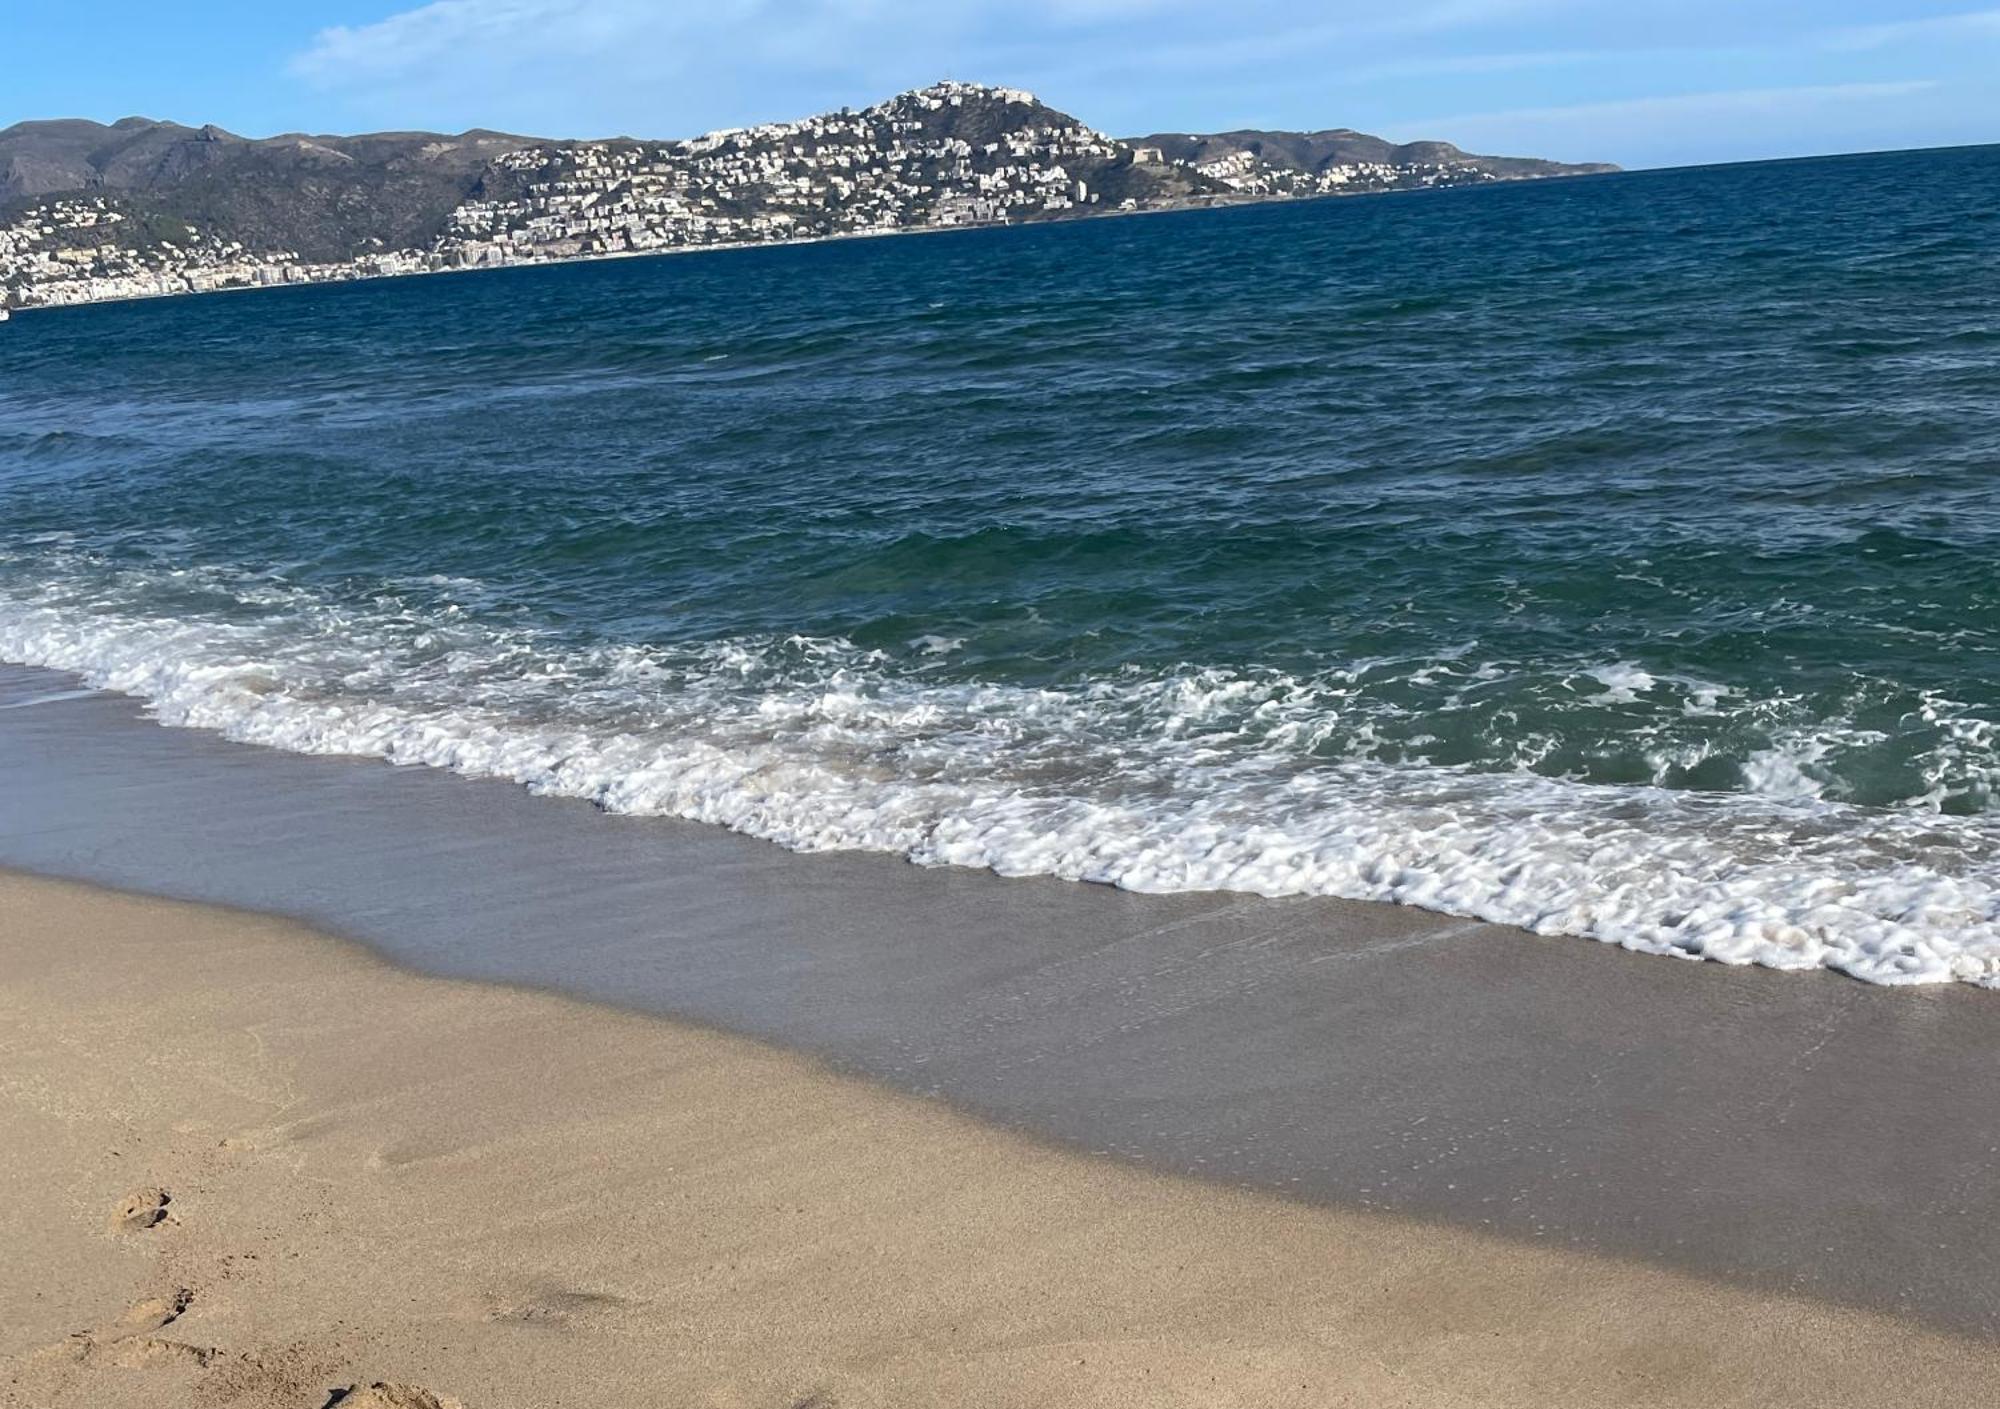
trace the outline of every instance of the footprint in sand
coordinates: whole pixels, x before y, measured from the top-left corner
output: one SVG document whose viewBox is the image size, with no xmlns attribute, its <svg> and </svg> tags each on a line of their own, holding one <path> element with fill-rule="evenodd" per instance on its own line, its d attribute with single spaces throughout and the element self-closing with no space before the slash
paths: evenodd
<svg viewBox="0 0 2000 1409">
<path fill-rule="evenodd" d="M 168 1206 L 171 1202 L 171 1195 L 163 1188 L 147 1187 L 128 1193 L 111 1216 L 111 1227 L 114 1232 L 128 1233 L 149 1229 L 169 1220 Z"/>
<path fill-rule="evenodd" d="M 533 1287 L 522 1297 L 501 1300 L 490 1305 L 483 1315 L 488 1322 L 535 1326 L 563 1326 L 578 1320 L 611 1312 L 628 1305 L 625 1298 L 610 1294 L 570 1289 L 557 1286 L 542 1285 Z"/>
<path fill-rule="evenodd" d="M 129 1308 L 118 1321 L 91 1334 L 100 1343 L 153 1332 L 163 1328 L 179 1318 L 193 1302 L 193 1292 L 184 1287 L 166 1296 L 144 1300 Z"/>
<path fill-rule="evenodd" d="M 356 1386 L 336 1391 L 325 1403 L 323 1409 L 396 1409 L 466 1409 L 460 1400 L 447 1396 L 442 1396 L 417 1386 L 383 1382 L 377 1382 L 366 1387 Z"/>
<path fill-rule="evenodd" d="M 213 1348 L 151 1336 L 145 1336 L 124 1340 L 104 1348 L 102 1353 L 108 1362 L 122 1368 L 145 1368 L 159 1366 L 177 1366 L 204 1369 L 215 1363 L 219 1353 Z"/>
<path fill-rule="evenodd" d="M 44 1351 L 79 1360 L 90 1360 L 101 1356 L 118 1365 L 133 1367 L 169 1361 L 207 1365 L 216 1355 L 212 1349 L 159 1338 L 156 1333 L 178 1320 L 195 1298 L 191 1290 L 181 1288 L 168 1295 L 139 1301 L 115 1321 L 90 1331 L 76 1333 L 67 1341 Z"/>
</svg>

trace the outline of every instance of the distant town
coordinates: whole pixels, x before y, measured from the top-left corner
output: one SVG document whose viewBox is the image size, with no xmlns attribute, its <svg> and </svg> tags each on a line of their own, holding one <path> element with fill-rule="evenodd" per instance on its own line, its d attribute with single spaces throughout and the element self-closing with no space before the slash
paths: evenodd
<svg viewBox="0 0 2000 1409">
<path fill-rule="evenodd" d="M 1465 185 L 1612 170 L 1522 158 L 1475 157 L 1441 142 L 1397 146 L 1350 130 L 1114 139 L 1018 90 L 947 81 L 869 107 L 676 141 L 540 141 L 487 133 L 259 139 L 147 121 L 24 123 L 0 132 L 0 308 L 25 308 L 725 246 L 795 241 L 1350 193 Z"/>
</svg>

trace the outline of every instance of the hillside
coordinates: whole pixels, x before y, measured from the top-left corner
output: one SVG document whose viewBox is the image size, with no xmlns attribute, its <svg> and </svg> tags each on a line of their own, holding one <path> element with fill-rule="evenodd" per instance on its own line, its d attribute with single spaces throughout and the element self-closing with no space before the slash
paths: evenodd
<svg viewBox="0 0 2000 1409">
<path fill-rule="evenodd" d="M 129 117 L 109 126 L 75 119 L 22 123 L 0 131 L 0 305 L 23 307 L 695 247 L 1035 220 L 1275 197 L 1490 182 L 1607 169 L 1468 155 L 1443 142 L 1396 146 L 1355 132 L 1165 135 L 1128 141 L 1112 138 L 1018 90 L 947 81 L 868 107 L 674 141 L 552 141 L 486 131 L 246 138 L 218 129 Z"/>
<path fill-rule="evenodd" d="M 124 197 L 132 208 L 227 234 L 254 249 L 287 249 L 314 260 L 344 258 L 376 239 L 392 248 L 429 242 L 495 159 L 530 140 L 484 131 L 451 137 L 428 133 L 388 133 L 354 137 L 288 135 L 251 141 L 219 129 L 128 118 L 108 127 L 83 121 L 28 122 L 0 131 L 0 209 L 23 198 L 83 192 Z"/>
<path fill-rule="evenodd" d="M 1302 194 L 1301 186 L 1329 191 L 1351 185 L 1355 171 L 1383 173 L 1446 169 L 1502 180 L 1531 179 L 1613 172 L 1619 168 L 1605 163 L 1567 164 L 1542 159 L 1468 154 L 1447 141 L 1422 141 L 1400 144 L 1347 128 L 1308 132 L 1241 130 L 1212 134 L 1161 133 L 1127 140 L 1133 147 L 1158 149 L 1163 158 L 1224 180 L 1235 188 L 1273 194 Z"/>
</svg>

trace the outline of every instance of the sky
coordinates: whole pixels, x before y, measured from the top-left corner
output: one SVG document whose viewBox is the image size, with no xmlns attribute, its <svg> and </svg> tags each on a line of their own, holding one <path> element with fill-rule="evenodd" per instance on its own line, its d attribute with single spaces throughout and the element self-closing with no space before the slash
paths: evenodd
<svg viewBox="0 0 2000 1409">
<path fill-rule="evenodd" d="M 858 105 L 946 76 L 1020 87 L 1112 134 L 1350 126 L 1401 140 L 1439 137 L 1476 151 L 1659 166 L 2000 140 L 2000 9 L 1940 0 L 876 0 L 207 0 L 193 7 L 148 0 L 0 0 L 0 47 L 12 52 L 0 81 L 0 125 L 29 118 L 146 116 L 217 125 L 245 134 L 485 127 L 546 137 L 678 136 Z"/>
</svg>

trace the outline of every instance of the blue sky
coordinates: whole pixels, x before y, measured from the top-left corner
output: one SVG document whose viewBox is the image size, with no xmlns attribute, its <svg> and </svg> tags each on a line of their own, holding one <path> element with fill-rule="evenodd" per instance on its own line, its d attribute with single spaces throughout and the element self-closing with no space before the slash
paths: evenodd
<svg viewBox="0 0 2000 1409">
<path fill-rule="evenodd" d="M 2000 8 L 1937 0 L 1045 0 L 209 0 L 195 7 L 129 0 L 0 0 L 10 57 L 0 93 L 0 124 L 31 117 L 149 115 L 250 133 L 484 126 L 549 136 L 675 136 L 865 102 L 946 75 L 1028 87 L 1053 104 L 1120 136 L 1156 130 L 1352 126 L 1402 139 L 1439 136 L 1476 150 L 1661 165 L 1883 148 L 2000 141 Z"/>
</svg>

